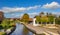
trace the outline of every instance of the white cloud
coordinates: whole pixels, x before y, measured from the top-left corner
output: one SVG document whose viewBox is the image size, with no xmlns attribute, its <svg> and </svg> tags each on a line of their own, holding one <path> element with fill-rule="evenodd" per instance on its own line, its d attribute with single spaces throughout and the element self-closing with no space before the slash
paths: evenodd
<svg viewBox="0 0 60 35">
<path fill-rule="evenodd" d="M 10 15 L 15 16 L 15 14 L 12 14 Z"/>
<path fill-rule="evenodd" d="M 38 15 L 37 12 L 34 12 L 30 13 L 26 13 L 29 14 L 30 17 L 32 18 L 37 15 Z M 20 18 L 22 18 L 22 17 L 24 14 L 25 13 L 21 14 L 20 13 Z"/>
<path fill-rule="evenodd" d="M 7 12 L 21 12 L 26 10 L 35 9 L 39 8 L 40 6 L 39 4 L 38 6 L 26 7 L 17 7 L 13 8 L 9 7 L 4 7 L 0 9 L 0 11 Z"/>
<path fill-rule="evenodd" d="M 36 16 L 37 15 L 39 15 L 39 12 L 34 12 L 30 13 L 26 13 L 29 14 L 30 17 L 32 18 Z M 54 14 L 58 16 L 60 15 L 60 12 L 43 12 L 46 13 L 50 13 Z M 14 16 L 16 17 L 23 18 L 21 17 L 25 14 L 22 14 Z"/>
<path fill-rule="evenodd" d="M 10 15 L 12 18 L 20 18 L 21 15 L 19 14 L 14 14 L 14 13 Z"/>
<path fill-rule="evenodd" d="M 60 12 L 52 12 L 53 14 L 60 15 Z"/>
<path fill-rule="evenodd" d="M 31 18 L 32 16 L 32 18 L 36 16 L 36 15 L 40 15 L 39 14 L 38 12 L 34 12 L 32 13 L 28 13 Z"/>
<path fill-rule="evenodd" d="M 34 9 L 36 9 L 42 6 L 40 5 L 36 6 L 38 5 L 31 7 L 26 8 L 28 9 L 26 10 Z"/>
<path fill-rule="evenodd" d="M 42 6 L 42 8 L 48 8 L 53 9 L 60 8 L 60 4 L 56 2 L 53 2 L 49 4 L 48 3 Z"/>
<path fill-rule="evenodd" d="M 30 15 L 37 15 L 37 12 L 32 12 L 34 13 L 27 13 Z"/>
</svg>

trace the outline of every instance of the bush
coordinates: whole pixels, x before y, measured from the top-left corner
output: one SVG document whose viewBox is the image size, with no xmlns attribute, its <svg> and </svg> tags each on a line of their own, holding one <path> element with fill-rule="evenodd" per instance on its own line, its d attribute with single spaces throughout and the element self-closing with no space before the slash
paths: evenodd
<svg viewBox="0 0 60 35">
<path fill-rule="evenodd" d="M 56 24 L 59 24 L 60 26 L 60 19 L 56 19 Z"/>
<path fill-rule="evenodd" d="M 3 29 L 2 25 L 0 25 L 0 30 Z"/>
</svg>

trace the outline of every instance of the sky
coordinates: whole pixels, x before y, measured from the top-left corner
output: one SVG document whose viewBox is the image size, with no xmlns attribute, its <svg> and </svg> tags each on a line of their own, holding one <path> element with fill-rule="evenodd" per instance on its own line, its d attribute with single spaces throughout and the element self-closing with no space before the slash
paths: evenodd
<svg viewBox="0 0 60 35">
<path fill-rule="evenodd" d="M 32 19 L 35 15 L 39 15 L 40 12 L 48 13 L 46 12 L 51 13 L 58 15 L 60 15 L 60 0 L 0 0 L 0 11 L 4 12 L 4 17 L 9 18 L 21 18 L 25 12 L 26 13 L 29 14 L 29 15 Z"/>
</svg>

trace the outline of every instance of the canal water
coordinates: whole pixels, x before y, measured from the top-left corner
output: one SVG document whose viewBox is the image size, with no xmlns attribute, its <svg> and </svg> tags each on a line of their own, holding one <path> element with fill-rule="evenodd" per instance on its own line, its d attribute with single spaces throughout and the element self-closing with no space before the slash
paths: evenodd
<svg viewBox="0 0 60 35">
<path fill-rule="evenodd" d="M 33 33 L 28 30 L 24 25 L 17 23 L 16 22 L 16 27 L 15 31 L 10 35 L 33 35 Z"/>
</svg>

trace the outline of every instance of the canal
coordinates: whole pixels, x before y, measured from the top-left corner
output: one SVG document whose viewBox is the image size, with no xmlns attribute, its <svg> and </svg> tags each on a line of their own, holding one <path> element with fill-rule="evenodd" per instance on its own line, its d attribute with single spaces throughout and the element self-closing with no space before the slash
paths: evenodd
<svg viewBox="0 0 60 35">
<path fill-rule="evenodd" d="M 24 25 L 17 23 L 16 22 L 16 27 L 15 31 L 10 35 L 33 35 L 33 33 L 28 30 Z"/>
</svg>

